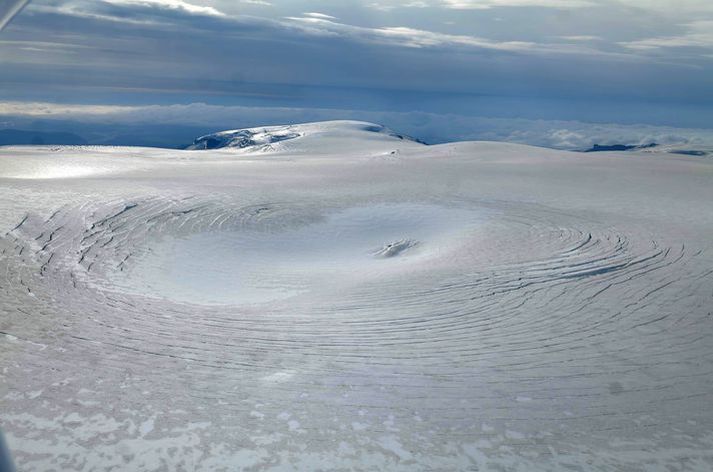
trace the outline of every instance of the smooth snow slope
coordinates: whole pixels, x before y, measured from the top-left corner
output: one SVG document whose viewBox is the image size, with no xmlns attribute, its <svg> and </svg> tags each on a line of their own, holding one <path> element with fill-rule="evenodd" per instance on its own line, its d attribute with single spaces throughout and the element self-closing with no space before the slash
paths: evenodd
<svg viewBox="0 0 713 472">
<path fill-rule="evenodd" d="M 556 470 L 709 471 L 713 466 L 713 160 L 657 153 L 571 153 L 511 144 L 480 142 L 425 146 L 365 123 L 332 122 L 288 127 L 297 137 L 275 140 L 270 133 L 284 135 L 286 127 L 264 128 L 257 145 L 202 151 L 180 151 L 134 148 L 0 147 L 0 396 L 0 424 L 22 470 Z"/>
</svg>

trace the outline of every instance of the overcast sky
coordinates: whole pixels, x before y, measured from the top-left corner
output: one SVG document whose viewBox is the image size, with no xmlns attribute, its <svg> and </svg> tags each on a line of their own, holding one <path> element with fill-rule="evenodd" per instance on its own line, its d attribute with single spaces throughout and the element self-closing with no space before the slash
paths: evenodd
<svg viewBox="0 0 713 472">
<path fill-rule="evenodd" d="M 0 116 L 23 116 L 23 104 L 42 104 L 50 115 L 53 104 L 124 106 L 205 104 L 275 110 L 272 120 L 280 120 L 279 109 L 302 110 L 306 118 L 315 109 L 360 113 L 426 113 L 430 116 L 445 115 L 660 125 L 713 128 L 713 0 L 354 0 L 34 0 L 0 32 Z"/>
</svg>

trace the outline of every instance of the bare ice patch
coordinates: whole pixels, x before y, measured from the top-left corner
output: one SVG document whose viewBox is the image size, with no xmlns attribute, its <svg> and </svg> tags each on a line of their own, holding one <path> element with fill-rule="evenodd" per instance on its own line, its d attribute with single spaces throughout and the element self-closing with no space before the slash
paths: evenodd
<svg viewBox="0 0 713 472">
<path fill-rule="evenodd" d="M 418 241 L 416 241 L 409 239 L 401 240 L 390 243 L 384 246 L 374 253 L 375 256 L 381 258 L 388 258 L 397 256 L 402 254 L 409 249 L 414 247 L 418 245 Z"/>
</svg>

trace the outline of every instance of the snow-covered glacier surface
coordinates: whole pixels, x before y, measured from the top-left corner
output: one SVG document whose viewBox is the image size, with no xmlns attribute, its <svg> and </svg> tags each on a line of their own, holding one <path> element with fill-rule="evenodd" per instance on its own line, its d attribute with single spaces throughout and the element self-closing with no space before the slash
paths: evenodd
<svg viewBox="0 0 713 472">
<path fill-rule="evenodd" d="M 230 136 L 261 135 L 251 144 L 185 151 L 134 148 L 0 147 L 0 424 L 21 470 L 633 470 L 712 470 L 713 455 L 713 160 L 654 152 L 579 154 L 503 143 L 476 142 L 426 146 L 366 123 L 333 122 L 264 129 Z"/>
</svg>

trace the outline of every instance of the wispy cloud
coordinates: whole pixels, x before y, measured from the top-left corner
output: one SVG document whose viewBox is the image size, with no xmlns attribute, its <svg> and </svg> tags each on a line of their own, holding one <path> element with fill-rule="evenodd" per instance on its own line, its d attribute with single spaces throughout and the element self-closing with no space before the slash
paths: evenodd
<svg viewBox="0 0 713 472">
<path fill-rule="evenodd" d="M 679 13 L 694 13 L 713 12 L 713 3 L 708 0 L 679 0 L 675 1 L 669 0 L 380 0 L 368 4 L 369 7 L 386 10 L 397 8 L 444 8 L 460 10 L 484 10 L 498 8 L 521 8 L 577 9 L 593 7 L 604 8 L 635 8 L 649 11 Z"/>
<path fill-rule="evenodd" d="M 566 8 L 564 9 L 589 7 L 595 4 L 588 0 L 441 0 L 441 4 L 446 7 L 456 9 L 488 9 L 498 7 L 529 7 L 552 8 Z"/>
<path fill-rule="evenodd" d="M 653 37 L 621 43 L 628 48 L 638 50 L 656 50 L 664 48 L 696 48 L 713 49 L 713 20 L 703 20 L 691 22 L 685 25 L 686 31 L 678 35 Z"/>
<path fill-rule="evenodd" d="M 305 32 L 315 34 L 340 36 L 369 42 L 418 48 L 442 46 L 464 46 L 509 51 L 521 51 L 530 49 L 535 44 L 521 41 L 495 41 L 472 36 L 447 34 L 400 26 L 390 27 L 371 28 L 346 24 L 310 14 L 300 17 L 286 17 L 291 24 L 301 26 Z"/>
<path fill-rule="evenodd" d="M 604 39 L 599 36 L 589 35 L 570 35 L 566 36 L 562 36 L 559 38 L 569 41 L 583 42 L 596 41 L 602 40 Z"/>
<path fill-rule="evenodd" d="M 566 9 L 579 8 L 595 6 L 597 4 L 590 0 L 395 0 L 381 0 L 383 1 L 369 3 L 368 6 L 375 9 L 388 10 L 395 8 L 443 8 L 459 10 L 485 10 L 494 8 L 509 7 L 522 7 Z"/>
<path fill-rule="evenodd" d="M 225 14 L 213 7 L 197 5 L 183 0 L 101 0 L 106 3 L 118 5 L 128 5 L 156 7 L 174 10 L 179 10 L 190 14 L 216 16 L 225 16 Z"/>
<path fill-rule="evenodd" d="M 150 16 L 141 15 L 142 11 L 159 13 L 163 11 L 192 16 L 201 16 L 219 18 L 227 18 L 226 14 L 214 7 L 197 5 L 183 0 L 63 0 L 44 3 L 31 3 L 31 10 L 37 12 L 55 13 L 68 16 L 91 19 L 141 25 L 153 25 L 170 22 L 168 18 L 161 20 L 154 15 Z"/>
<path fill-rule="evenodd" d="M 0 115 L 20 117 L 38 117 L 67 119 L 73 117 L 84 117 L 108 115 L 117 115 L 121 113 L 138 110 L 142 107 L 110 105 L 61 104 L 45 102 L 29 102 L 7 101 L 5 102 L 0 102 Z"/>
<path fill-rule="evenodd" d="M 495 40 L 471 35 L 451 34 L 401 26 L 368 27 L 352 25 L 336 21 L 336 18 L 329 18 L 321 14 L 309 13 L 299 17 L 285 17 L 282 25 L 298 28 L 308 34 L 347 38 L 351 40 L 376 44 L 414 48 L 454 48 L 540 54 L 560 55 L 605 56 L 612 58 L 632 59 L 631 53 L 626 51 L 605 51 L 583 43 L 598 39 L 596 36 L 573 36 L 561 38 L 569 42 L 547 42 L 543 40 L 539 42 L 515 40 Z"/>
<path fill-rule="evenodd" d="M 313 18 L 327 20 L 336 20 L 337 18 L 333 16 L 322 13 L 316 12 L 305 12 L 307 13 L 303 13 L 304 17 L 308 17 Z"/>
</svg>

